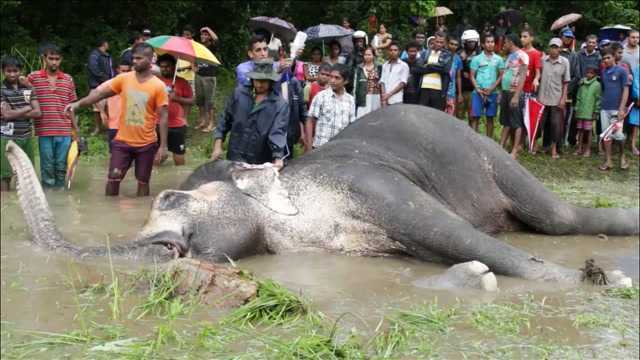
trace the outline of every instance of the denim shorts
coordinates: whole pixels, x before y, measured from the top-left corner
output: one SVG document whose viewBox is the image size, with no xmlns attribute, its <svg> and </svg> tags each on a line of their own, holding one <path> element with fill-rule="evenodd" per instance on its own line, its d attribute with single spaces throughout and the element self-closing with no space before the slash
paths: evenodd
<svg viewBox="0 0 640 360">
<path fill-rule="evenodd" d="M 490 117 L 496 117 L 498 105 L 497 100 L 498 94 L 494 92 L 484 98 L 479 94 L 475 91 L 472 92 L 471 117 L 479 117 L 483 116 Z M 486 101 L 484 100 L 486 97 Z"/>
</svg>

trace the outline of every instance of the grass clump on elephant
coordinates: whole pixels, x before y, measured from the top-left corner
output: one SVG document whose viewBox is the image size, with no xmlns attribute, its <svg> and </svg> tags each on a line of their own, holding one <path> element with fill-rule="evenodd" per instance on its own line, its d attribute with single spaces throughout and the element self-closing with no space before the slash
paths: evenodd
<svg viewBox="0 0 640 360">
<path fill-rule="evenodd" d="M 149 218 L 135 241 L 112 249 L 112 254 L 166 260 L 178 257 L 192 257 L 217 263 L 263 253 L 324 251 L 355 255 L 405 255 L 428 261 L 458 265 L 441 275 L 423 282 L 430 287 L 474 287 L 495 291 L 497 285 L 493 273 L 534 280 L 578 283 L 585 274 L 541 259 L 496 239 L 491 234 L 521 229 L 553 235 L 574 234 L 633 235 L 639 232 L 638 209 L 580 208 L 562 202 L 493 141 L 472 131 L 462 123 L 441 112 L 421 106 L 399 105 L 376 111 L 351 125 L 326 145 L 293 161 L 279 174 L 270 164 L 258 166 L 219 160 L 204 164 L 195 170 L 178 190 L 163 190 L 154 201 Z M 103 248 L 81 248 L 64 240 L 57 228 L 31 165 L 15 145 L 9 144 L 7 154 L 18 176 L 19 198 L 35 242 L 46 247 L 63 250 L 81 257 L 104 255 Z M 618 272 L 613 272 L 606 278 L 610 284 L 630 285 L 631 279 Z"/>
</svg>

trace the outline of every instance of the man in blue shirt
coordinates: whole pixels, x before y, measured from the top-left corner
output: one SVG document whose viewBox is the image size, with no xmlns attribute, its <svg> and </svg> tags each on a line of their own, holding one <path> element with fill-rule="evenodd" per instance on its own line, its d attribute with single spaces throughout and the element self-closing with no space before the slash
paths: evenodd
<svg viewBox="0 0 640 360">
<path fill-rule="evenodd" d="M 268 45 L 266 39 L 261 35 L 253 35 L 249 41 L 248 48 L 248 54 L 249 60 L 239 64 L 236 68 L 236 86 L 242 85 L 247 86 L 251 85 L 251 80 L 246 76 L 249 72 L 253 71 L 256 61 L 265 60 L 268 56 Z M 278 63 L 274 61 L 273 66 L 274 69 L 278 69 Z"/>
<path fill-rule="evenodd" d="M 447 43 L 448 41 L 448 48 L 453 55 L 452 65 L 450 71 L 450 79 L 447 95 L 447 101 L 445 111 L 450 115 L 455 116 L 456 104 L 458 102 L 462 103 L 463 99 L 461 87 L 461 72 L 463 65 L 461 58 L 457 53 L 459 46 L 458 40 L 454 37 L 448 36 Z"/>
<path fill-rule="evenodd" d="M 602 72 L 601 81 L 602 79 L 603 90 L 601 98 L 601 112 L 600 116 L 603 132 L 603 134 L 608 134 L 603 138 L 606 160 L 598 169 L 605 171 L 609 170 L 613 167 L 612 154 L 612 141 L 616 141 L 619 145 L 620 151 L 620 168 L 624 170 L 629 169 L 629 163 L 626 161 L 624 153 L 624 144 L 625 136 L 622 130 L 622 126 L 625 116 L 627 99 L 628 101 L 630 83 L 627 71 L 623 68 L 615 64 L 615 58 L 614 53 L 610 48 L 602 53 L 602 60 L 605 67 Z M 611 126 L 611 132 L 606 131 Z"/>
</svg>

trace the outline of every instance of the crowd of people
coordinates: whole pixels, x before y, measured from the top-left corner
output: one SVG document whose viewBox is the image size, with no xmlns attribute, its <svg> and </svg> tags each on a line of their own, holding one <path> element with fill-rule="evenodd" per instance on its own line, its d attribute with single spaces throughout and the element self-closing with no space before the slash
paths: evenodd
<svg viewBox="0 0 640 360">
<path fill-rule="evenodd" d="M 532 153 L 547 152 L 555 160 L 575 147 L 574 155 L 590 158 L 593 146 L 605 155 L 600 171 L 613 169 L 613 143 L 620 149 L 620 169 L 630 167 L 623 150 L 627 132 L 630 136 L 631 152 L 638 157 L 638 30 L 631 30 L 623 42 L 599 41 L 596 35 L 588 35 L 577 52 L 574 48 L 578 42 L 571 28 L 564 28 L 540 50 L 534 48 L 535 33 L 527 24 L 518 32 L 510 31 L 502 21 L 494 27 L 486 25 L 481 35 L 466 22 L 449 35 L 442 25 L 430 36 L 417 30 L 409 43 L 399 43 L 382 23 L 374 35 L 357 29 L 350 37 L 331 40 L 325 57 L 323 47 L 296 48 L 291 55 L 277 35 L 260 30 L 253 34 L 247 45 L 247 61 L 236 65 L 236 86 L 215 122 L 215 106 L 217 66 L 207 62 L 188 62 L 166 54 L 158 56 L 147 42 L 151 35 L 149 29 L 131 36 L 131 46 L 123 51 L 117 64 L 113 64 L 107 40 L 100 40 L 87 59 L 89 94 L 78 101 L 72 76 L 61 71 L 62 53 L 53 43 L 41 47 L 43 69 L 21 77 L 22 63 L 13 56 L 3 56 L 2 113 L 2 189 L 9 188 L 12 173 L 4 154 L 5 143 L 12 139 L 33 159 L 32 123 L 38 140 L 42 183 L 46 187 L 63 187 L 66 170 L 66 157 L 72 138 L 77 135 L 76 109 L 93 106 L 96 135 L 106 126 L 110 155 L 106 195 L 119 195 L 119 185 L 134 162 L 139 197 L 148 195 L 152 168 L 172 153 L 175 165 L 185 164 L 187 117 L 195 103 L 198 110 L 198 130 L 213 133 L 213 160 L 223 157 L 223 145 L 228 138 L 226 159 L 256 164 L 271 162 L 280 170 L 294 154 L 294 146 L 299 143 L 305 153 L 322 146 L 356 120 L 381 108 L 404 103 L 432 107 L 467 122 L 477 132 L 484 118 L 485 135 L 493 139 L 495 116 L 503 127 L 498 141 L 516 160 L 526 143 L 527 102 L 533 98 L 544 106 L 538 134 L 542 139 L 530 147 Z M 208 27 L 202 27 L 198 40 L 216 54 L 220 38 Z M 193 40 L 194 30 L 185 26 L 180 36 Z M 342 25 L 351 26 L 346 18 Z"/>
</svg>

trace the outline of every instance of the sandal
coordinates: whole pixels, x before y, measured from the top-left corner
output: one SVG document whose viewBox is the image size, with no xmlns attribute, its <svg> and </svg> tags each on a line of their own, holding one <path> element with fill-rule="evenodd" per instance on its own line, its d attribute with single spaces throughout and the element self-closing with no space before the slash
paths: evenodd
<svg viewBox="0 0 640 360">
<path fill-rule="evenodd" d="M 575 156 L 579 156 L 583 154 L 584 153 L 580 150 L 576 150 L 573 154 Z"/>
<path fill-rule="evenodd" d="M 620 167 L 621 170 L 628 170 L 630 166 L 630 165 L 628 161 L 623 161 L 625 162 L 621 162 Z"/>
<path fill-rule="evenodd" d="M 591 152 L 585 152 L 581 155 L 586 158 L 592 157 L 591 156 Z"/>
<path fill-rule="evenodd" d="M 608 171 L 612 169 L 612 168 L 609 164 L 605 163 L 604 163 L 600 165 L 599 168 L 600 171 Z"/>
<path fill-rule="evenodd" d="M 557 155 L 552 155 L 552 159 L 556 160 L 559 159 L 560 159 L 560 155 L 556 154 Z"/>
</svg>

